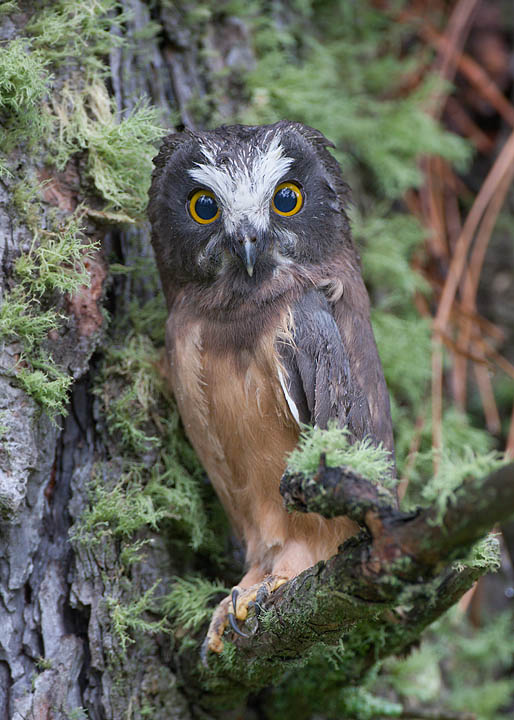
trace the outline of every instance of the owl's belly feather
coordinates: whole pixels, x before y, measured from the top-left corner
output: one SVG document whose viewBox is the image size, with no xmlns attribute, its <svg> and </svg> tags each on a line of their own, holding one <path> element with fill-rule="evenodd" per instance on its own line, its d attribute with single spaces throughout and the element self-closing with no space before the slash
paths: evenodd
<svg viewBox="0 0 514 720">
<path fill-rule="evenodd" d="M 280 479 L 286 466 L 286 455 L 297 445 L 299 426 L 294 414 L 294 404 L 288 395 L 282 367 L 274 344 L 279 329 L 261 338 L 254 351 L 246 357 L 244 367 L 230 354 L 213 353 L 203 346 L 201 322 L 194 322 L 177 332 L 171 343 L 171 382 L 186 432 L 237 532 L 244 539 L 249 566 L 261 566 L 264 572 L 274 572 L 274 562 L 291 542 L 302 550 L 295 550 L 294 569 L 295 573 L 331 556 L 343 540 L 355 533 L 355 527 L 346 517 L 328 520 L 314 514 L 286 513 L 279 490 Z"/>
</svg>

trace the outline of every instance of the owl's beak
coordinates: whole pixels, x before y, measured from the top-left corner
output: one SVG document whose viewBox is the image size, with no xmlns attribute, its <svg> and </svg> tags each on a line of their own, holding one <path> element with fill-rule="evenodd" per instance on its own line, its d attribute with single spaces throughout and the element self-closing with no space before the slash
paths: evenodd
<svg viewBox="0 0 514 720">
<path fill-rule="evenodd" d="M 243 246 L 244 244 L 244 261 L 247 272 L 250 277 L 252 277 L 257 254 L 256 246 L 257 246 L 256 238 L 248 235 L 244 237 Z"/>
<path fill-rule="evenodd" d="M 242 262 L 249 276 L 253 277 L 255 263 L 261 250 L 257 232 L 247 225 L 239 229 L 233 241 L 233 250 Z"/>
</svg>

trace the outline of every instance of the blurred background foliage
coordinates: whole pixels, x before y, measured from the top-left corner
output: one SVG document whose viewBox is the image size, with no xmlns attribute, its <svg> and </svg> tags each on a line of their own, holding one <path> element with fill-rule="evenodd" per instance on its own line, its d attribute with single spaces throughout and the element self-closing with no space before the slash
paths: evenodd
<svg viewBox="0 0 514 720">
<path fill-rule="evenodd" d="M 372 297 L 374 330 L 391 395 L 398 468 L 406 503 L 423 503 L 449 493 L 466 473 L 485 474 L 507 447 L 514 454 L 513 418 L 514 384 L 514 257 L 511 174 L 491 171 L 512 129 L 513 16 L 511 3 L 437 2 L 354 2 L 295 2 L 293 22 L 283 22 L 262 2 L 253 22 L 257 62 L 245 81 L 250 100 L 236 116 L 240 122 L 263 123 L 286 117 L 318 127 L 336 144 L 335 154 L 352 189 L 352 220 L 354 237 L 361 252 L 364 276 Z M 512 611 L 512 556 L 503 545 L 501 577 L 483 580 L 480 588 L 431 629 L 420 646 L 405 659 L 388 660 L 367 683 L 367 690 L 403 704 L 404 717 L 426 717 L 420 708 L 433 708 L 433 717 L 457 717 L 459 712 L 482 719 L 507 718 L 514 712 L 514 627 Z M 348 697 L 348 690 L 328 692 L 320 706 L 320 687 L 315 681 L 308 691 L 297 681 L 283 697 L 277 692 L 278 716 L 311 717 L 311 713 L 324 707 L 329 717 L 379 717 L 397 715 L 398 709 L 373 707 L 366 695 Z M 471 249 L 460 272 L 447 321 L 438 334 L 433 331 L 445 285 L 458 271 L 455 261 L 464 226 L 488 175 L 496 182 L 489 203 L 490 220 L 472 228 L 473 248 L 482 245 L 485 258 Z M 302 715 L 302 703 L 290 701 L 295 691 L 311 709 Z M 503 196 L 492 209 L 494 194 Z"/>
</svg>

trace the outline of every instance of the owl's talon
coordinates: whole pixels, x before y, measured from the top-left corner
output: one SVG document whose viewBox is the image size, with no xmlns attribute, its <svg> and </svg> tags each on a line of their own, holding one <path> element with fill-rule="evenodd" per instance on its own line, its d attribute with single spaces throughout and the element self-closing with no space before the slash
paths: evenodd
<svg viewBox="0 0 514 720">
<path fill-rule="evenodd" d="M 214 611 L 205 640 L 200 651 L 201 663 L 207 668 L 208 652 L 221 653 L 224 646 L 222 637 L 228 625 L 236 635 L 245 638 L 251 637 L 239 628 L 237 621 L 243 622 L 247 619 L 249 608 L 254 607 L 257 619 L 262 609 L 260 604 L 268 598 L 270 594 L 290 578 L 282 576 L 268 576 L 265 580 L 246 589 L 235 587 L 232 591 L 217 607 Z"/>
<path fill-rule="evenodd" d="M 236 617 L 237 617 L 237 602 L 239 595 L 239 591 L 237 587 L 232 588 L 231 596 L 231 600 L 233 608 L 233 612 Z"/>
<path fill-rule="evenodd" d="M 231 628 L 235 633 L 241 637 L 246 638 L 250 636 L 245 633 L 241 631 L 236 622 L 236 621 L 235 617 L 233 613 L 228 613 L 228 620 Z"/>
<path fill-rule="evenodd" d="M 230 626 L 235 633 L 244 638 L 248 638 L 249 636 L 241 631 L 237 624 L 236 620 L 237 616 L 237 602 L 239 595 L 239 591 L 237 587 L 232 589 L 231 597 L 231 601 L 233 609 L 233 613 L 229 611 L 228 615 L 228 619 Z"/>
</svg>

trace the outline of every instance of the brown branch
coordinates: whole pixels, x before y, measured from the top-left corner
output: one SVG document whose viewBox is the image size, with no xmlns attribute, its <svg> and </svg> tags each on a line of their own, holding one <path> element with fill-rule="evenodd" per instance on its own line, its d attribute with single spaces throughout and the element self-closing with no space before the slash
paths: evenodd
<svg viewBox="0 0 514 720">
<path fill-rule="evenodd" d="M 505 466 L 481 480 L 470 478 L 458 488 L 443 512 L 436 507 L 407 514 L 387 502 L 387 494 L 347 468 L 329 468 L 322 462 L 315 478 L 294 474 L 283 478 L 281 489 L 291 503 L 302 511 L 321 510 L 325 515 L 348 514 L 368 529 L 347 541 L 335 556 L 308 569 L 278 589 L 261 607 L 260 620 L 251 613 L 243 627 L 249 638 L 232 636 L 233 644 L 229 654 L 209 655 L 209 671 L 201 670 L 197 651 L 187 650 L 182 668 L 183 675 L 204 707 L 222 702 L 232 706 L 245 695 L 274 681 L 295 661 L 307 654 L 319 642 L 334 643 L 343 637 L 347 662 L 341 672 L 340 685 L 353 683 L 380 658 L 405 651 L 418 638 L 422 630 L 456 602 L 485 570 L 480 567 L 466 567 L 458 571 L 451 568 L 451 562 L 467 553 L 472 543 L 514 513 L 514 464 Z"/>
<path fill-rule="evenodd" d="M 485 213 L 479 229 L 464 278 L 462 293 L 462 306 L 468 313 L 467 317 L 463 317 L 457 342 L 460 349 L 467 351 L 469 347 L 473 333 L 474 325 L 470 315 L 476 308 L 476 298 L 482 267 L 485 259 L 486 251 L 498 217 L 514 177 L 514 163 L 503 178 Z M 465 410 L 467 362 L 463 360 L 458 397 L 460 409 Z M 486 395 L 483 404 L 489 431 L 497 431 L 498 423 L 494 411 L 489 410 L 492 406 Z M 482 397 L 487 379 L 483 376 L 484 369 L 474 368 L 480 392 Z M 497 430 L 491 430 L 492 426 Z M 493 404 L 495 409 L 494 399 Z"/>
<path fill-rule="evenodd" d="M 376 546 L 373 551 L 376 565 L 387 566 L 390 558 L 400 553 L 408 555 L 427 568 L 435 566 L 460 548 L 465 550 L 498 522 L 505 522 L 514 512 L 514 464 L 506 465 L 490 475 L 485 482 L 475 478 L 468 478 L 454 493 L 452 500 L 442 514 L 438 507 L 406 514 L 387 504 L 387 496 L 373 484 L 347 468 L 326 466 L 323 457 L 318 471 L 313 478 L 298 473 L 283 476 L 281 490 L 287 505 L 303 512 L 317 512 L 327 517 L 346 515 L 360 524 L 365 524 L 370 532 L 375 545 L 379 540 L 379 552 Z"/>
<path fill-rule="evenodd" d="M 442 331 L 446 329 L 455 295 L 463 273 L 469 248 L 471 244 L 479 223 L 487 207 L 497 191 L 505 175 L 509 171 L 514 160 L 514 131 L 505 144 L 488 174 L 479 192 L 467 217 L 460 236 L 456 244 L 454 252 L 434 323 L 435 332 Z"/>
<path fill-rule="evenodd" d="M 301 473 L 285 473 L 281 480 L 280 489 L 287 509 L 308 513 L 317 513 L 327 518 L 346 515 L 363 527 L 364 523 L 367 512 L 392 512 L 393 497 L 389 492 L 375 485 L 352 469 L 344 466 L 336 467 L 327 467 L 325 454 L 321 453 L 318 471 L 313 477 L 306 476 Z"/>
</svg>

